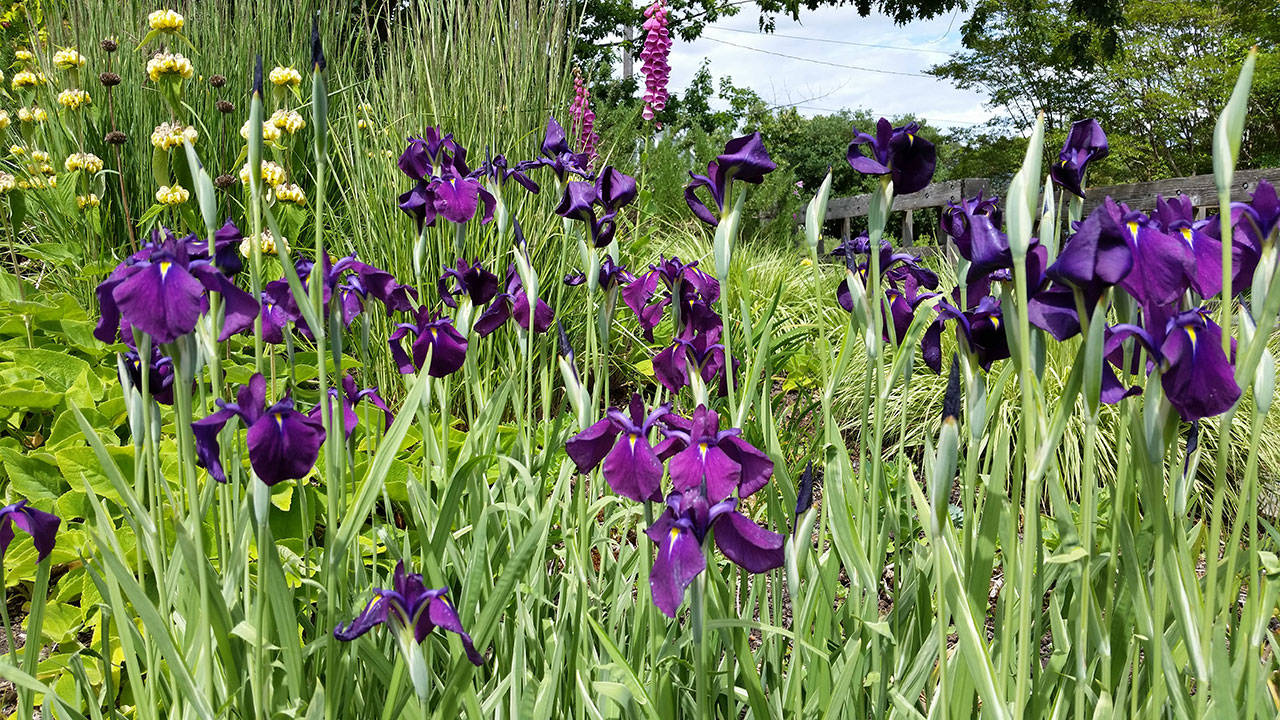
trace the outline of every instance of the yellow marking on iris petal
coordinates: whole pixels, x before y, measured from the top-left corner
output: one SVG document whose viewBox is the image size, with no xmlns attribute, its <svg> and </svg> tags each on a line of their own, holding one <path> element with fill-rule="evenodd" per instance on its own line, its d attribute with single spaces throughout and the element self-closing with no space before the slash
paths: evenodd
<svg viewBox="0 0 1280 720">
<path fill-rule="evenodd" d="M 438 330 L 435 328 L 431 328 L 429 332 L 430 332 L 432 340 L 436 340 L 438 336 Z"/>
<path fill-rule="evenodd" d="M 1188 244 L 1192 244 L 1192 231 L 1190 227 L 1185 227 L 1181 229 L 1181 233 L 1184 238 Z"/>
<path fill-rule="evenodd" d="M 279 412 L 273 414 L 273 417 L 279 429 L 283 429 L 283 414 Z"/>
<path fill-rule="evenodd" d="M 915 138 L 913 134 L 909 133 L 907 133 L 908 141 L 909 139 L 909 144 L 913 144 Z"/>
<path fill-rule="evenodd" d="M 630 449 L 634 452 L 635 447 L 639 437 L 635 434 L 630 434 L 629 439 Z"/>
<path fill-rule="evenodd" d="M 160 271 L 162 280 L 166 278 L 167 274 L 172 266 L 172 262 L 168 261 L 161 261 L 159 264 Z"/>
<path fill-rule="evenodd" d="M 705 457 L 708 447 L 707 443 L 698 443 L 698 450 L 701 458 L 705 459 Z"/>
<path fill-rule="evenodd" d="M 669 535 L 670 537 L 670 544 L 674 545 L 674 542 L 678 539 L 679 533 L 679 527 L 673 527 L 670 531 Z"/>
<path fill-rule="evenodd" d="M 1196 332 L 1194 328 L 1188 325 L 1185 329 L 1189 339 L 1193 347 L 1195 346 L 1197 338 Z"/>
<path fill-rule="evenodd" d="M 1127 224 L 1127 226 L 1130 232 L 1135 241 L 1137 237 L 1138 231 L 1138 224 L 1136 221 L 1132 221 Z"/>
<path fill-rule="evenodd" d="M 1000 327 L 1000 323 L 1001 321 L 999 316 L 995 316 L 991 316 L 991 321 L 993 325 L 993 328 L 998 330 Z"/>
</svg>

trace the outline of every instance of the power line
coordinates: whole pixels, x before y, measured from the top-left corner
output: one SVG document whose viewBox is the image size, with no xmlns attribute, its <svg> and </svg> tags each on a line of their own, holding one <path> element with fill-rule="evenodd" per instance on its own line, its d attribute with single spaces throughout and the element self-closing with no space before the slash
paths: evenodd
<svg viewBox="0 0 1280 720">
<path fill-rule="evenodd" d="M 787 104 L 776 106 L 777 108 L 788 107 L 793 107 L 797 109 L 803 109 L 829 113 L 839 113 L 849 110 L 849 108 L 830 108 L 811 105 L 803 102 L 797 103 Z M 926 122 L 953 125 L 959 125 L 976 126 L 985 124 L 981 122 L 943 118 L 932 117 L 934 118 L 926 118 Z"/>
<path fill-rule="evenodd" d="M 942 51 L 881 44 L 867 43 L 776 33 L 765 33 L 726 27 L 709 26 L 703 30 L 712 30 L 734 32 L 769 37 L 773 37 L 850 46 L 876 48 L 921 53 L 928 53 L 949 56 L 953 53 Z"/>
<path fill-rule="evenodd" d="M 710 37 L 704 38 L 718 43 L 752 51 L 799 61 L 839 68 L 860 71 L 900 76 L 921 77 L 934 77 L 921 73 L 895 71 L 837 63 L 821 60 L 796 56 L 744 45 Z"/>
</svg>

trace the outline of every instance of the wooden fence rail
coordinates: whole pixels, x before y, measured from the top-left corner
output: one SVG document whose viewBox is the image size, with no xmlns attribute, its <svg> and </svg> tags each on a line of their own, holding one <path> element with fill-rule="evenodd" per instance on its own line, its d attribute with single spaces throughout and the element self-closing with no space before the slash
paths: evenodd
<svg viewBox="0 0 1280 720">
<path fill-rule="evenodd" d="M 1168 198 L 1182 194 L 1189 195 L 1200 219 L 1219 203 L 1213 174 L 1209 174 L 1132 184 L 1088 187 L 1084 208 L 1086 215 L 1108 196 L 1136 210 L 1149 211 L 1154 209 L 1158 195 Z M 916 193 L 894 197 L 892 211 L 906 211 L 900 244 L 909 247 L 914 243 L 913 211 L 932 208 L 943 208 L 948 204 L 989 191 L 990 181 L 979 178 L 968 178 L 931 184 Z M 871 194 L 834 198 L 829 201 L 826 218 L 827 222 L 842 220 L 842 238 L 850 235 L 851 219 L 868 215 Z M 1234 173 L 1231 191 L 1232 201 L 1246 200 L 1256 187 L 1259 180 L 1265 179 L 1280 187 L 1280 167 L 1256 170 L 1240 170 Z"/>
</svg>

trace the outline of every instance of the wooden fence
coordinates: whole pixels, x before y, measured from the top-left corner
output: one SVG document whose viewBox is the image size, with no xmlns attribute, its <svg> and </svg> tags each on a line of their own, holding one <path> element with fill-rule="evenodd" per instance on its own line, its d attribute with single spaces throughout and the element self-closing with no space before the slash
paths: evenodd
<svg viewBox="0 0 1280 720">
<path fill-rule="evenodd" d="M 1184 194 L 1190 197 L 1199 217 L 1203 218 L 1210 208 L 1218 207 L 1218 199 L 1214 177 L 1210 174 L 1123 185 L 1088 187 L 1084 209 L 1085 215 L 1109 196 L 1133 209 L 1147 211 L 1154 209 L 1157 196 L 1171 197 Z M 913 248 L 916 238 L 913 223 L 914 211 L 935 208 L 941 209 L 951 203 L 976 196 L 979 191 L 988 192 L 991 184 L 986 179 L 968 178 L 932 184 L 915 193 L 895 197 L 892 210 L 905 212 L 900 243 L 907 250 L 938 250 L 938 247 Z M 842 221 L 842 238 L 850 235 L 851 219 L 868 215 L 871 194 L 834 198 L 828 202 L 826 221 Z M 1231 194 L 1232 201 L 1245 200 L 1253 192 L 1259 180 L 1264 178 L 1280 187 L 1280 167 L 1258 170 L 1241 170 L 1234 173 Z"/>
</svg>

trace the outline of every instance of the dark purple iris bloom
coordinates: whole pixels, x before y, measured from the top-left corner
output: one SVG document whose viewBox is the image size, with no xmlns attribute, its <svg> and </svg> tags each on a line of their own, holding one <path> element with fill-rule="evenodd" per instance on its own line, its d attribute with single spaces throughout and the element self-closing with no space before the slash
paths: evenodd
<svg viewBox="0 0 1280 720">
<path fill-rule="evenodd" d="M 174 371 L 172 359 L 161 355 L 157 347 L 152 345 L 151 358 L 144 368 L 148 375 L 148 389 L 153 399 L 159 404 L 172 405 L 174 400 L 173 391 Z M 137 350 L 132 348 L 122 353 L 125 369 L 132 385 L 141 391 L 144 365 Z"/>
<path fill-rule="evenodd" d="M 997 269 L 1012 267 L 1012 254 L 1007 236 L 1000 230 L 1001 216 L 994 197 L 984 201 L 980 196 L 957 205 L 953 204 L 943 213 L 942 227 L 953 239 L 960 255 L 970 262 L 967 278 L 968 283 Z"/>
<path fill-rule="evenodd" d="M 668 469 L 675 491 L 700 490 L 711 501 L 718 502 L 727 498 L 736 491 L 738 498 L 746 498 L 766 485 L 773 472 L 773 463 L 769 457 L 742 439 L 738 428 L 719 430 L 719 418 L 717 413 L 700 404 L 689 421 L 670 414 L 664 420 L 663 432 L 666 437 L 656 450 L 660 458 L 669 458 Z"/>
<path fill-rule="evenodd" d="M 1181 238 L 1167 234 L 1151 223 L 1145 215 L 1137 212 L 1127 212 L 1123 218 L 1134 265 L 1119 285 L 1143 305 L 1166 305 L 1177 301 L 1188 288 L 1197 274 L 1193 248 Z"/>
<path fill-rule="evenodd" d="M 1028 298 L 1028 319 L 1031 324 L 1047 332 L 1059 341 L 1065 341 L 1082 331 L 1073 289 L 1069 286 L 1057 283 L 1045 283 L 1042 288 Z M 1086 309 L 1091 312 L 1100 298 L 1100 292 L 1085 290 L 1084 297 Z"/>
<path fill-rule="evenodd" d="M 1210 298 L 1220 293 L 1222 288 L 1221 244 L 1219 217 L 1213 216 L 1201 221 L 1195 220 L 1192 199 L 1185 195 L 1167 199 L 1157 196 L 1156 213 L 1151 221 L 1168 235 L 1179 238 L 1189 247 L 1194 258 L 1193 269 L 1188 279 L 1191 287 L 1202 298 Z M 1232 295 L 1237 295 L 1249 287 L 1260 256 L 1259 248 L 1250 241 L 1249 232 L 1233 232 L 1232 263 Z M 1232 209 L 1233 215 L 1237 215 L 1237 220 L 1246 213 L 1237 206 Z"/>
<path fill-rule="evenodd" d="M 529 308 L 529 299 L 514 265 L 510 265 L 507 272 L 506 291 L 494 296 L 494 301 L 478 318 L 474 327 L 479 337 L 485 337 L 503 326 L 512 316 L 525 331 L 530 330 L 531 324 Z M 549 329 L 554 319 L 554 312 L 545 301 L 539 298 L 533 313 L 532 328 L 535 333 L 544 333 Z"/>
<path fill-rule="evenodd" d="M 588 181 L 571 181 L 567 183 L 561 200 L 555 211 L 560 216 L 585 222 L 590 230 L 593 245 L 597 248 L 604 248 L 612 242 L 616 233 L 616 217 L 619 211 L 637 197 L 636 180 L 607 165 L 593 183 Z"/>
<path fill-rule="evenodd" d="M 366 300 L 371 297 L 382 303 L 389 318 L 395 311 L 412 312 L 417 295 L 416 289 L 399 283 L 390 273 L 359 261 L 354 254 L 335 261 L 326 256 L 321 276 L 323 301 L 326 317 L 330 311 L 333 298 L 337 299 L 343 325 L 348 327 L 364 309 Z M 286 280 L 278 280 L 267 284 L 264 291 L 283 312 L 284 317 L 294 321 L 306 337 L 312 336 L 304 320 Z M 312 260 L 299 258 L 295 263 L 295 269 L 304 288 L 308 289 L 315 265 Z"/>
<path fill-rule="evenodd" d="M 538 194 L 540 189 L 537 183 L 525 173 L 530 167 L 523 163 L 518 163 L 514 166 L 509 166 L 505 155 L 499 154 L 484 162 L 477 171 L 477 176 L 489 178 L 500 187 L 509 180 L 513 180 L 533 194 Z"/>
<path fill-rule="evenodd" d="M 984 198 L 981 191 L 976 197 L 962 200 L 958 203 L 949 203 L 941 214 L 940 227 L 943 232 L 952 237 L 965 242 L 968 238 L 970 219 L 974 216 L 983 216 L 991 218 L 992 224 L 998 228 L 1003 224 L 1002 212 L 999 207 L 999 199 L 995 196 Z"/>
<path fill-rule="evenodd" d="M 265 284 L 262 294 L 261 303 L 262 334 L 264 342 L 275 345 L 284 344 L 286 332 L 290 323 L 300 323 L 301 316 L 286 280 L 278 280 Z"/>
<path fill-rule="evenodd" d="M 250 327 L 258 313 L 258 304 L 250 294 L 240 289 L 208 259 L 190 257 L 187 242 L 179 241 L 165 230 L 162 240 L 153 236 L 153 242 L 119 265 L 96 289 L 101 315 L 94 336 L 105 343 L 114 342 L 119 335 L 122 322 L 147 333 L 157 343 L 168 343 L 193 331 L 199 318 L 209 307 L 208 292 L 221 293 L 226 310 L 219 342 Z"/>
<path fill-rule="evenodd" d="M 346 625 L 339 624 L 334 630 L 334 638 L 343 641 L 353 641 L 379 624 L 386 624 L 399 633 L 411 629 L 414 641 L 420 644 L 434 628 L 439 627 L 459 635 L 470 662 L 477 666 L 483 666 L 483 658 L 474 646 L 470 635 L 464 630 L 456 611 L 443 597 L 449 591 L 447 587 L 427 590 L 422 575 L 407 573 L 402 560 L 397 564 L 392 589 L 374 589 L 374 597 L 358 617 Z"/>
<path fill-rule="evenodd" d="M 1159 313 L 1144 319 L 1147 329 L 1131 325 L 1117 325 L 1111 329 L 1106 349 L 1110 360 L 1118 365 L 1121 360 L 1118 351 L 1120 343 L 1132 336 L 1145 347 L 1162 370 L 1161 385 L 1170 403 L 1183 419 L 1189 422 L 1222 414 L 1231 408 L 1240 397 L 1242 391 L 1235 380 L 1232 361 L 1223 350 L 1221 328 L 1212 321 L 1204 308 L 1197 308 L 1176 314 L 1161 324 Z M 1148 370 L 1154 369 L 1154 363 L 1148 363 Z"/>
<path fill-rule="evenodd" d="M 894 335 L 889 334 L 890 328 L 887 323 L 883 331 L 884 340 L 900 345 L 914 319 L 916 309 L 921 303 L 939 295 L 935 293 L 924 293 L 912 294 L 893 288 L 886 288 L 885 293 L 889 303 L 889 318 Z"/>
<path fill-rule="evenodd" d="M 746 516 L 736 511 L 737 499 L 727 499 L 713 503 L 697 488 L 681 492 L 672 492 L 667 499 L 667 509 L 645 533 L 658 547 L 650 578 L 651 591 L 655 605 L 669 617 L 674 618 L 683 600 L 685 590 L 707 566 L 702 546 L 709 532 L 713 531 L 716 544 L 727 558 L 751 573 L 761 573 L 783 566 L 785 536 L 761 528 Z"/>
<path fill-rule="evenodd" d="M 1050 167 L 1050 175 L 1055 184 L 1082 198 L 1086 197 L 1083 187 L 1087 167 L 1092 161 L 1104 159 L 1109 153 L 1107 137 L 1096 119 L 1079 120 L 1073 124 L 1057 161 Z"/>
<path fill-rule="evenodd" d="M 1241 224 L 1246 234 L 1260 253 L 1263 244 L 1272 240 L 1273 236 L 1280 227 L 1280 201 L 1275 188 L 1267 179 L 1260 179 L 1248 203 L 1233 203 L 1233 209 L 1238 208 L 1244 212 Z"/>
<path fill-rule="evenodd" d="M 609 410 L 605 419 L 600 420 L 566 442 L 566 451 L 581 473 L 586 474 L 603 463 L 602 475 L 616 494 L 640 502 L 662 500 L 660 485 L 663 473 L 662 463 L 649 441 L 649 430 L 660 425 L 659 421 L 670 412 L 671 404 L 664 404 L 646 415 L 640 394 L 633 394 L 630 402 L 629 416 L 614 407 Z"/>
<path fill-rule="evenodd" d="M 607 292 L 615 287 L 624 287 L 635 281 L 636 277 L 628 271 L 626 267 L 615 263 L 611 256 L 606 255 L 600 265 L 598 276 L 598 285 L 603 291 Z M 582 271 L 565 276 L 564 283 L 570 286 L 578 286 L 586 282 L 586 275 Z"/>
<path fill-rule="evenodd" d="M 1127 277 L 1134 265 L 1134 258 L 1126 228 L 1122 224 L 1123 210 L 1108 197 L 1099 207 L 1095 208 L 1087 218 L 1076 225 L 1074 233 L 1066 240 L 1057 259 L 1045 272 L 1050 279 L 1082 290 L 1091 295 L 1100 296 L 1106 288 L 1118 284 Z"/>
<path fill-rule="evenodd" d="M 422 137 L 410 137 L 406 147 L 398 161 L 398 165 L 404 174 L 414 180 L 426 180 L 432 176 L 436 167 L 444 165 L 452 165 L 455 159 L 460 157 L 465 168 L 466 151 L 455 142 L 452 133 L 444 134 L 439 127 L 428 127 Z"/>
<path fill-rule="evenodd" d="M 207 469 L 211 477 L 220 482 L 228 482 L 221 462 L 218 435 L 233 417 L 241 418 L 247 429 L 247 443 L 250 465 L 261 480 L 269 486 L 285 480 L 305 477 L 313 468 L 325 437 L 325 431 L 318 419 L 313 419 L 295 409 L 292 399 L 288 396 L 271 406 L 266 406 L 266 381 L 260 373 L 255 373 L 247 385 L 241 386 L 235 403 L 228 403 L 220 398 L 216 400 L 219 410 L 203 419 L 190 423 L 196 443 L 197 465 Z"/>
<path fill-rule="evenodd" d="M 413 323 L 398 324 L 388 340 L 393 360 L 402 374 L 410 374 L 421 368 L 431 350 L 431 363 L 428 372 L 431 376 L 439 378 L 454 373 L 463 366 L 467 349 L 467 342 L 456 329 L 451 319 L 432 312 L 424 305 L 415 314 Z M 401 339 L 411 334 L 415 337 L 411 345 L 412 358 L 403 348 Z"/>
<path fill-rule="evenodd" d="M 905 253 L 894 253 L 888 241 L 881 241 L 879 248 L 879 259 L 881 276 L 889 287 L 899 289 L 913 300 L 913 306 L 918 303 L 921 289 L 935 290 L 940 284 L 936 273 L 922 266 L 920 257 Z M 870 240 L 864 233 L 845 242 L 832 251 L 831 255 L 843 257 L 848 268 L 857 274 L 865 286 L 870 272 Z M 853 303 L 846 276 L 837 287 L 837 303 L 848 312 L 853 312 Z"/>
<path fill-rule="evenodd" d="M 38 561 L 44 561 L 56 544 L 56 534 L 61 522 L 60 518 L 53 514 L 41 511 L 28 505 L 27 500 L 22 500 L 0 508 L 0 563 L 15 536 L 13 524 L 29 534 L 38 553 Z"/>
<path fill-rule="evenodd" d="M 481 217 L 481 225 L 491 221 L 496 207 L 496 199 L 479 181 L 469 175 L 459 173 L 452 168 L 445 168 L 440 177 L 431 184 L 435 214 L 455 224 L 462 224 L 475 217 L 480 206 L 483 202 L 483 213 Z"/>
<path fill-rule="evenodd" d="M 590 157 L 587 153 L 573 153 L 563 127 L 552 117 L 548 117 L 544 139 L 540 147 L 541 157 L 535 160 L 522 163 L 517 167 L 526 168 L 540 166 L 550 167 L 560 182 L 564 183 L 571 173 L 584 178 L 591 178 L 589 169 Z"/>
<path fill-rule="evenodd" d="M 652 342 L 653 331 L 662 319 L 665 308 L 678 298 L 676 335 L 681 334 L 685 326 L 691 326 L 699 332 L 708 332 L 721 326 L 721 320 L 712 308 L 720 295 L 720 287 L 716 278 L 697 269 L 698 260 L 685 264 L 676 256 L 669 259 L 663 258 L 646 273 L 642 274 L 621 291 L 623 300 L 636 315 L 645 338 Z M 666 292 L 659 295 L 659 284 L 666 288 Z"/>
<path fill-rule="evenodd" d="M 885 117 L 878 121 L 875 136 L 855 130 L 855 136 L 847 151 L 847 161 L 855 171 L 868 175 L 891 175 L 895 194 L 904 195 L 919 191 L 931 182 L 936 164 L 936 150 L 934 144 L 918 136 L 920 124 L 913 122 L 895 129 Z M 863 154 L 862 145 L 867 145 L 871 153 L 869 157 Z"/>
<path fill-rule="evenodd" d="M 389 427 L 394 418 L 392 413 L 379 393 L 377 387 L 358 389 L 354 378 L 349 374 L 343 377 L 341 392 L 341 399 L 343 411 L 343 427 L 345 436 L 348 440 L 359 421 L 359 415 L 354 411 L 357 405 L 366 398 L 384 414 L 386 426 Z M 321 422 L 321 407 L 318 403 L 307 415 L 315 421 Z M 335 387 L 329 387 L 329 394 L 332 399 L 339 399 L 339 389 Z"/>
<path fill-rule="evenodd" d="M 927 365 L 936 373 L 941 372 L 941 333 L 946 322 L 955 321 L 962 346 L 972 355 L 984 370 L 988 370 L 995 361 L 1011 357 L 999 300 L 993 297 L 985 297 L 976 307 L 964 312 L 946 302 L 939 302 L 936 307 L 938 315 L 925 334 L 922 341 L 922 355 Z"/>
<path fill-rule="evenodd" d="M 684 192 L 686 202 L 697 218 L 711 226 L 716 227 L 731 193 L 732 184 L 735 180 L 755 184 L 761 183 L 765 175 L 776 169 L 777 165 L 771 159 L 759 132 L 731 140 L 725 145 L 724 152 L 709 164 L 706 175 L 698 175 L 690 172 L 691 182 L 686 185 Z M 716 214 L 698 197 L 697 190 L 704 186 L 707 190 L 716 207 Z"/>
<path fill-rule="evenodd" d="M 652 361 L 654 373 L 661 384 L 674 394 L 689 384 L 691 374 L 695 373 L 708 383 L 725 369 L 725 348 L 719 341 L 720 329 L 695 333 L 691 326 L 686 326 L 684 332 L 673 340 L 672 344 L 658 353 Z"/>
<path fill-rule="evenodd" d="M 492 300 L 499 290 L 499 279 L 480 264 L 478 260 L 472 264 L 461 258 L 456 261 L 456 268 L 445 267 L 444 272 L 437 281 L 437 290 L 442 301 L 451 308 L 457 308 L 455 296 L 467 294 L 473 306 L 480 306 Z"/>
</svg>

